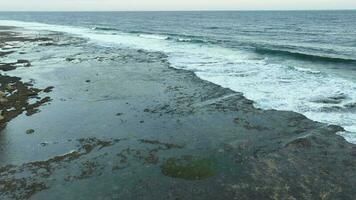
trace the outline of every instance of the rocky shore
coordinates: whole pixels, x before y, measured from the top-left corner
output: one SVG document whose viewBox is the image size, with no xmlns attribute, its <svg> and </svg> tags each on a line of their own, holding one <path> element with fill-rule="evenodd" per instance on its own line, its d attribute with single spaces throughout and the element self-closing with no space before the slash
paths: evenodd
<svg viewBox="0 0 356 200">
<path fill-rule="evenodd" d="M 37 33 L 13 27 L 0 27 L 0 83 L 1 123 L 3 128 L 0 134 L 0 199 L 191 199 L 354 199 L 356 195 L 356 145 L 347 142 L 336 132 L 343 131 L 341 127 L 314 122 L 297 113 L 256 109 L 251 102 L 241 94 L 197 78 L 192 72 L 171 68 L 162 53 L 137 50 L 121 49 L 110 46 L 103 47 L 89 41 L 60 33 Z"/>
<path fill-rule="evenodd" d="M 14 70 L 19 67 L 30 67 L 31 63 L 27 60 L 18 59 L 18 60 L 9 62 L 5 60 L 6 57 L 16 52 L 20 44 L 26 42 L 32 42 L 34 43 L 46 41 L 50 41 L 50 38 L 43 38 L 27 37 L 17 32 L 10 31 L 15 27 L 0 27 L 0 59 L 0 71 L 3 71 L 0 75 L 0 111 L 1 109 L 0 118 L 0 130 L 4 128 L 7 122 L 24 112 L 29 116 L 37 112 L 38 111 L 38 107 L 50 101 L 50 97 L 45 97 L 43 98 L 39 97 L 39 93 L 47 93 L 51 91 L 52 87 L 49 87 L 45 89 L 40 89 L 34 88 L 32 82 L 22 82 L 20 77 L 10 76 L 5 75 L 4 72 Z M 30 103 L 30 99 L 35 99 L 36 102 Z"/>
</svg>

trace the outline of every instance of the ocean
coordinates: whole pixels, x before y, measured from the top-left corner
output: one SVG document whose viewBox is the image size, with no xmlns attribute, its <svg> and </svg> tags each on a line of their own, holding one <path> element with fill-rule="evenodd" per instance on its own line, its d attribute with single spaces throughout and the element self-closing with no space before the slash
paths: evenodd
<svg viewBox="0 0 356 200">
<path fill-rule="evenodd" d="M 58 12 L 54 13 L 40 12 L 6 12 L 0 13 L 0 25 L 19 26 L 36 30 L 46 30 L 64 32 L 85 38 L 103 48 L 113 46 L 122 48 L 141 49 L 165 54 L 172 67 L 192 71 L 200 78 L 244 94 L 246 98 L 254 101 L 256 108 L 292 111 L 302 114 L 315 121 L 342 126 L 346 131 L 341 133 L 349 142 L 356 142 L 356 11 L 236 11 L 224 12 Z"/>
</svg>

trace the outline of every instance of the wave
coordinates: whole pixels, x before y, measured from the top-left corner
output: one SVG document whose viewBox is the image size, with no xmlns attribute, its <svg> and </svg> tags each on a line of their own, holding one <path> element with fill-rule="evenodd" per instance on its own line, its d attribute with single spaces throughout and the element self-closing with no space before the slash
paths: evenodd
<svg viewBox="0 0 356 200">
<path fill-rule="evenodd" d="M 347 58 L 335 57 L 326 54 L 322 55 L 316 54 L 309 54 L 304 52 L 292 51 L 285 50 L 279 49 L 268 48 L 264 48 L 256 47 L 255 52 L 262 54 L 268 54 L 279 55 L 297 58 L 297 59 L 313 61 L 325 62 L 342 63 L 352 63 L 352 64 L 356 63 L 356 60 Z"/>
<path fill-rule="evenodd" d="M 170 39 L 169 36 L 162 35 L 152 34 L 139 34 L 139 37 L 150 39 L 166 40 Z"/>
<path fill-rule="evenodd" d="M 212 42 L 210 42 L 202 39 L 198 39 L 194 37 L 184 37 L 177 35 L 179 36 L 173 36 L 173 34 L 169 34 L 165 35 L 149 33 L 138 33 L 138 36 L 143 38 L 150 39 L 164 40 L 168 40 L 177 42 L 188 43 L 203 44 L 207 44 Z"/>
<path fill-rule="evenodd" d="M 128 31 L 128 33 L 135 34 L 154 34 L 150 32 L 137 31 L 133 30 L 135 31 Z"/>
<path fill-rule="evenodd" d="M 153 39 L 168 40 L 177 42 L 188 43 L 203 44 L 207 44 L 212 43 L 212 42 L 202 39 L 200 39 L 194 36 L 187 36 L 175 34 L 166 34 L 162 35 L 150 33 L 140 33 L 139 36 L 144 38 Z"/>
<path fill-rule="evenodd" d="M 200 44 L 206 44 L 211 43 L 205 40 L 200 39 L 188 38 L 175 38 L 174 40 L 178 42 L 186 42 Z"/>
<path fill-rule="evenodd" d="M 136 34 L 141 37 L 151 39 L 155 39 L 168 40 L 172 41 L 185 43 L 208 44 L 213 44 L 214 42 L 203 39 L 196 36 L 188 35 L 181 34 L 167 33 L 164 32 L 159 34 L 151 32 L 137 31 L 129 31 L 128 33 L 132 34 Z"/>
<path fill-rule="evenodd" d="M 96 30 L 107 31 L 121 31 L 119 29 L 107 27 L 93 27 L 92 30 Z"/>
<path fill-rule="evenodd" d="M 205 29 L 216 30 L 220 28 L 216 26 L 210 26 L 212 27 L 208 27 Z"/>
<path fill-rule="evenodd" d="M 292 68 L 295 69 L 295 70 L 307 73 L 316 74 L 320 74 L 321 72 L 321 71 L 309 69 L 310 68 L 295 67 Z"/>
</svg>

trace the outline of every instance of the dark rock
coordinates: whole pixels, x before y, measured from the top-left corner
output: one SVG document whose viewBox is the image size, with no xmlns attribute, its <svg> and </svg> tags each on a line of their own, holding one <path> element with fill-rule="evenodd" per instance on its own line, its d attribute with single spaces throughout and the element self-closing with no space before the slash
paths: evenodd
<svg viewBox="0 0 356 200">
<path fill-rule="evenodd" d="M 75 58 L 67 58 L 65 59 L 67 62 L 71 62 L 75 60 Z"/>
<path fill-rule="evenodd" d="M 307 138 L 298 138 L 300 139 L 296 139 L 292 141 L 285 145 L 288 148 L 308 148 L 312 147 L 312 142 Z"/>
<path fill-rule="evenodd" d="M 54 87 L 52 86 L 46 88 L 42 91 L 46 93 L 52 92 L 52 91 Z"/>
<path fill-rule="evenodd" d="M 32 134 L 36 131 L 33 129 L 28 129 L 27 131 L 26 129 L 26 134 Z"/>
</svg>

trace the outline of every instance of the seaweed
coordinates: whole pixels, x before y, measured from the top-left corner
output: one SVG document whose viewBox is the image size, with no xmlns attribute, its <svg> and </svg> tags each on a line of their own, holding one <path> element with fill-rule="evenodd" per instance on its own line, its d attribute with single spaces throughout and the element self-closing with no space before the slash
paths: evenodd
<svg viewBox="0 0 356 200">
<path fill-rule="evenodd" d="M 216 174 L 216 170 L 215 163 L 213 160 L 204 158 L 202 159 L 198 159 L 190 157 L 184 157 L 182 158 L 170 158 L 165 161 L 161 166 L 161 170 L 164 175 L 169 176 L 175 178 L 179 178 L 187 180 L 199 180 L 204 179 L 215 176 Z"/>
</svg>

